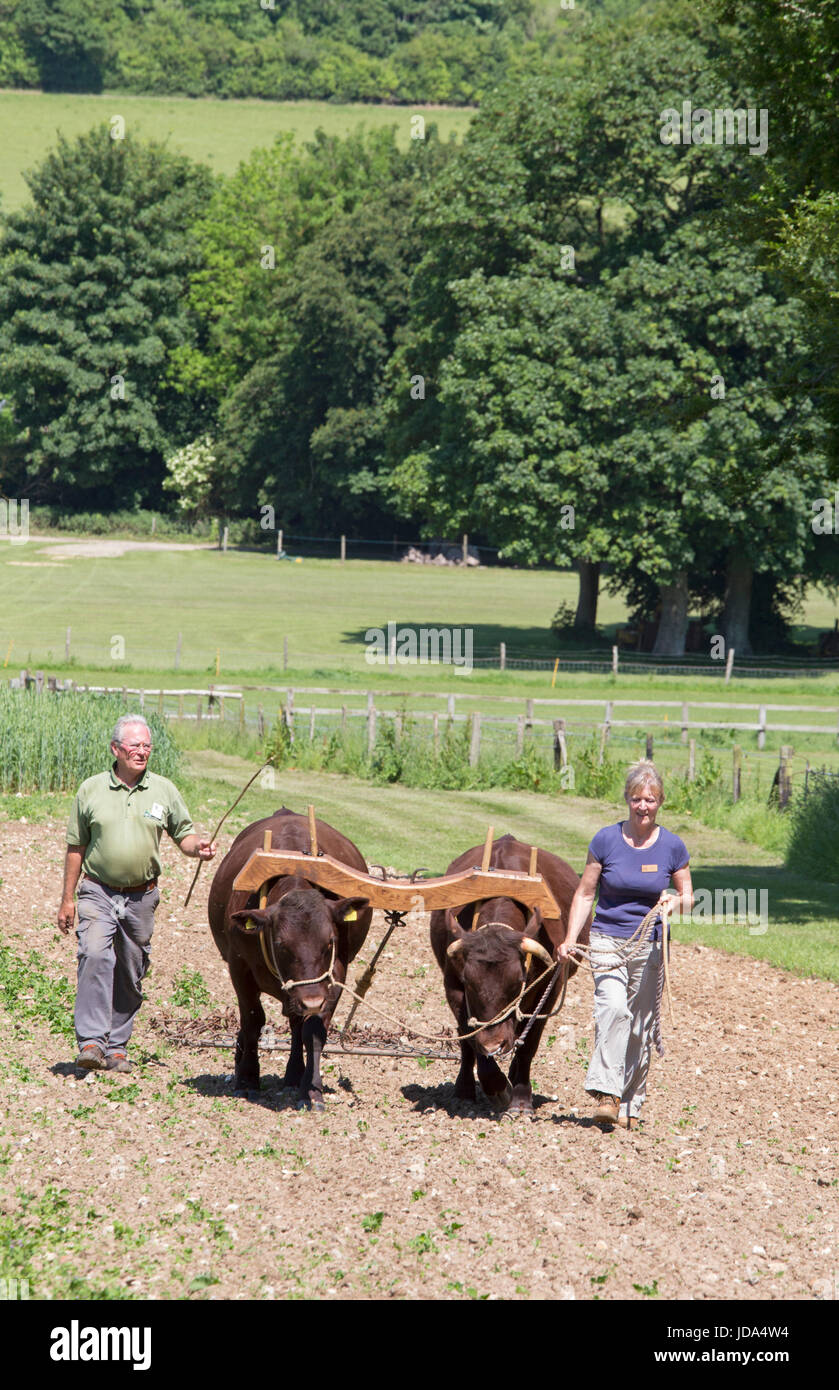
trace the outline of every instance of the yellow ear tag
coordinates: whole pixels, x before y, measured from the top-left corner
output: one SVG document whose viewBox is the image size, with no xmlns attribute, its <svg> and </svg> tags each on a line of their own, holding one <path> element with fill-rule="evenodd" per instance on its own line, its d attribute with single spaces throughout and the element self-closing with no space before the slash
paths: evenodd
<svg viewBox="0 0 839 1390">
<path fill-rule="evenodd" d="M 246 922 L 246 930 L 251 931 L 256 931 L 259 929 L 257 924 L 253 921 L 255 920 L 249 918 Z"/>
<path fill-rule="evenodd" d="M 354 908 L 344 914 L 343 921 L 352 921 L 357 920 L 357 912 Z"/>
</svg>

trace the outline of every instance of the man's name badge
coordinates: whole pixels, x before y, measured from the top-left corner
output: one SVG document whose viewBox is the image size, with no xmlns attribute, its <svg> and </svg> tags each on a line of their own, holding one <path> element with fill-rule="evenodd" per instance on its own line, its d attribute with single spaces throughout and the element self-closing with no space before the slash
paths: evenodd
<svg viewBox="0 0 839 1390">
<path fill-rule="evenodd" d="M 645 864 L 641 866 L 642 872 L 658 872 L 658 864 Z"/>
</svg>

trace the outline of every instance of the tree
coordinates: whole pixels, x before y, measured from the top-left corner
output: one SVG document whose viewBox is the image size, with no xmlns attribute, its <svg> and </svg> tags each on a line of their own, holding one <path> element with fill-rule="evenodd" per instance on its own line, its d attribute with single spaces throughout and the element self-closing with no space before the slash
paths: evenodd
<svg viewBox="0 0 839 1390">
<path fill-rule="evenodd" d="M 186 391 L 198 385 L 212 391 L 218 407 L 218 447 L 226 508 L 240 514 L 269 502 L 288 526 L 335 527 L 338 509 L 343 521 L 381 530 L 385 517 L 374 477 L 382 446 L 379 413 L 382 374 L 405 316 L 411 271 L 423 252 L 413 212 L 417 194 L 451 153 L 431 127 L 406 150 L 399 150 L 393 129 L 335 139 L 321 135 L 302 152 L 286 139 L 252 157 L 230 181 L 223 181 L 197 232 L 201 256 L 191 284 L 191 301 L 203 324 L 201 339 L 176 354 L 179 386 Z"/>
<path fill-rule="evenodd" d="M 661 112 L 680 104 L 685 90 L 721 91 L 719 79 L 702 43 L 662 33 L 623 42 L 617 58 L 610 43 L 597 35 L 586 50 L 583 71 L 573 77 L 544 77 L 505 87 L 483 106 L 460 150 L 420 202 L 420 222 L 426 253 L 413 278 L 410 318 L 389 377 L 392 385 L 387 417 L 389 475 L 383 474 L 381 486 L 398 507 L 427 507 L 429 527 L 439 523 L 440 500 L 463 474 L 468 441 L 459 447 L 454 409 L 451 438 L 442 394 L 460 343 L 470 340 L 474 308 L 463 287 L 481 280 L 485 299 L 507 294 L 512 280 L 572 285 L 588 296 L 634 254 L 658 254 L 681 223 L 716 204 L 715 181 L 745 156 L 729 146 L 710 152 L 696 144 L 670 145 L 661 140 Z M 586 497 L 586 532 L 563 538 L 564 555 L 574 557 L 580 571 L 579 622 L 594 625 L 599 569 L 616 537 L 612 482 L 604 498 Z M 553 563 L 559 516 L 548 514 L 544 528 L 523 527 L 514 548 L 524 563 Z M 596 455 L 595 480 L 610 477 L 602 419 L 598 424 L 589 399 L 577 404 L 580 437 Z M 480 516 L 493 519 L 491 536 L 510 546 L 503 513 L 488 505 L 458 519 L 473 532 Z M 549 468 L 555 487 L 560 459 L 568 472 L 565 489 L 559 486 L 554 499 L 579 486 L 579 466 L 567 448 L 562 448 Z M 428 384 L 428 399 L 419 410 L 402 387 L 412 372 L 422 372 Z M 603 388 L 612 396 L 608 377 L 599 385 L 585 369 L 579 379 L 590 392 Z M 577 402 L 575 382 L 562 377 L 553 388 Z M 609 325 L 604 326 L 596 353 L 609 360 Z M 585 335 L 585 308 L 574 308 L 574 332 Z M 599 324 L 604 305 L 593 300 L 589 308 Z M 540 440 L 536 453 L 545 468 L 545 441 Z M 541 390 L 551 392 L 549 372 Z"/>
<path fill-rule="evenodd" d="M 13 401 L 20 450 L 4 452 L 4 475 L 18 494 L 71 506 L 109 509 L 158 501 L 165 454 L 198 433 L 206 401 L 199 392 L 179 397 L 167 379 L 171 354 L 194 336 L 195 324 L 184 304 L 187 276 L 195 255 L 189 229 L 207 202 L 213 182 L 209 171 L 157 145 L 113 138 L 104 125 L 70 142 L 60 138 L 58 147 L 28 179 L 33 202 L 7 219 L 0 251 L 0 369 L 4 389 Z"/>
<path fill-rule="evenodd" d="M 84 92 L 100 92 L 103 87 L 103 66 L 106 50 L 106 27 L 113 9 L 105 0 L 20 0 L 17 11 L 17 18 L 24 43 L 39 69 L 41 85 L 45 91 Z"/>
<path fill-rule="evenodd" d="M 790 292 L 800 298 L 808 311 L 809 330 L 818 364 L 812 384 L 823 398 L 833 423 L 832 458 L 839 464 L 839 297 L 839 8 L 829 0 L 713 0 L 712 9 L 729 24 L 723 58 L 730 72 L 748 71 L 758 102 L 770 112 L 770 143 L 759 183 L 741 180 L 731 191 L 726 224 L 728 236 L 760 245 L 765 260 L 783 275 Z"/>
<path fill-rule="evenodd" d="M 428 526 L 480 530 L 523 564 L 576 561 L 581 573 L 579 617 L 592 621 L 599 565 L 608 560 L 612 587 L 630 586 L 642 567 L 660 614 L 658 652 L 682 652 L 692 589 L 712 558 L 725 566 L 724 632 L 744 650 L 748 644 L 750 596 L 754 575 L 778 566 L 801 567 L 810 551 L 808 489 L 818 496 L 825 478 L 819 414 L 801 384 L 812 372 L 799 311 L 758 268 L 754 255 L 725 243 L 709 229 L 726 178 L 751 156 L 738 146 L 662 143 L 661 112 L 682 109 L 682 93 L 699 90 L 710 107 L 737 105 L 698 43 L 677 43 L 664 35 L 627 43 L 608 63 L 596 45 L 582 82 L 540 81 L 504 93 L 482 110 L 460 154 L 440 175 L 422 205 L 422 226 L 429 248 L 413 280 L 411 321 L 388 373 L 389 471 L 381 485 L 397 505 L 425 515 Z M 404 388 L 411 371 L 424 372 L 429 398 L 419 407 Z M 575 506 L 575 530 L 562 534 L 562 511 Z"/>
<path fill-rule="evenodd" d="M 214 499 L 218 494 L 219 470 L 212 439 L 209 435 L 204 435 L 178 450 L 166 460 L 167 475 L 163 482 L 163 490 L 176 493 L 176 505 L 179 511 L 194 521 L 208 516 Z"/>
</svg>

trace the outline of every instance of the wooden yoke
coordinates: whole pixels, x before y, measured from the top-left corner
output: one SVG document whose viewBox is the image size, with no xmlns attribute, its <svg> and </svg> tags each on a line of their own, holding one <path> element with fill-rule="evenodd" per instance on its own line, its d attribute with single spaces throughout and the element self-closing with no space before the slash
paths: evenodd
<svg viewBox="0 0 839 1390">
<path fill-rule="evenodd" d="M 491 824 L 488 829 L 483 852 L 481 868 L 485 872 L 489 869 L 491 860 L 493 840 L 494 836 L 494 828 Z M 474 931 L 476 927 L 481 905 L 479 900 L 475 906 L 471 929 Z"/>
<path fill-rule="evenodd" d="M 251 893 L 259 892 L 269 879 L 297 874 L 313 885 L 336 893 L 341 897 L 366 896 L 373 908 L 408 912 L 417 907 L 421 911 L 460 907 L 475 900 L 499 896 L 510 897 L 531 909 L 538 906 L 544 918 L 559 918 L 560 909 L 549 887 L 540 875 L 508 870 L 485 870 L 475 867 L 454 874 L 418 881 L 385 880 L 355 869 L 325 853 L 316 857 L 298 852 L 262 849 L 252 854 L 234 881 L 233 890 Z"/>
<path fill-rule="evenodd" d="M 263 851 L 270 851 L 272 844 L 272 830 L 266 829 L 263 835 Z M 265 909 L 267 902 L 267 892 L 262 885 L 259 900 L 259 905 L 260 909 Z"/>
</svg>

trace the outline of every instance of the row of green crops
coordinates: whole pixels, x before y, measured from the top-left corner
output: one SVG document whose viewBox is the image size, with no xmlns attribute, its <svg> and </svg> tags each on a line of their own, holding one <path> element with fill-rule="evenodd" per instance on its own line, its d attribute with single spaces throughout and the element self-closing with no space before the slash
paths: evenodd
<svg viewBox="0 0 839 1390">
<path fill-rule="evenodd" d="M 120 696 L 22 691 L 0 686 L 0 793 L 73 790 L 85 779 L 108 768 L 112 761 L 109 745 L 115 723 L 120 715 L 130 712 Z M 154 771 L 168 777 L 176 775 L 180 755 L 164 723 L 153 713 L 145 716 L 151 728 L 154 746 L 151 765 Z"/>
</svg>

